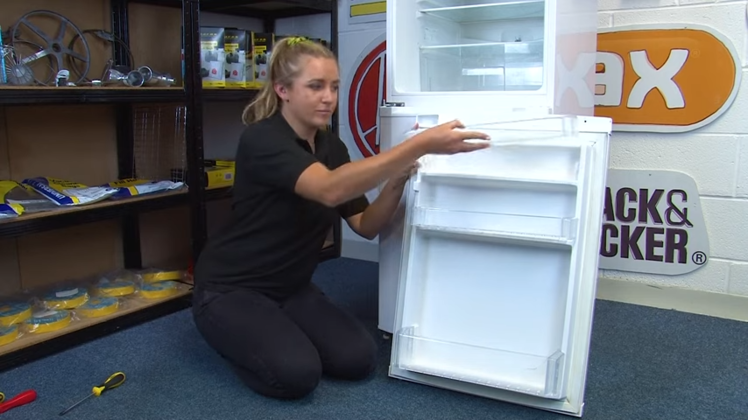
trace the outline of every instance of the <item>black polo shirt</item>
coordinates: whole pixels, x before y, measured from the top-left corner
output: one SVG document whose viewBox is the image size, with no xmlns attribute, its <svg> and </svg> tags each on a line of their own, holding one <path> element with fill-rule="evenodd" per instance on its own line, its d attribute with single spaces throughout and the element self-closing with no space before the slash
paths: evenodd
<svg viewBox="0 0 748 420">
<path fill-rule="evenodd" d="M 315 138 L 315 153 L 307 142 L 299 137 L 279 112 L 267 119 L 248 126 L 241 136 L 236 157 L 236 171 L 231 214 L 218 231 L 212 234 L 195 267 L 195 283 L 206 290 L 229 291 L 237 287 L 254 289 L 275 298 L 283 298 L 309 282 L 317 265 L 320 252 L 333 222 L 362 212 L 370 203 L 363 195 L 336 208 L 330 208 L 317 202 L 305 199 L 294 192 L 295 185 L 302 172 L 315 162 L 320 162 L 332 170 L 350 161 L 348 150 L 344 143 L 332 132 L 319 131 Z"/>
</svg>

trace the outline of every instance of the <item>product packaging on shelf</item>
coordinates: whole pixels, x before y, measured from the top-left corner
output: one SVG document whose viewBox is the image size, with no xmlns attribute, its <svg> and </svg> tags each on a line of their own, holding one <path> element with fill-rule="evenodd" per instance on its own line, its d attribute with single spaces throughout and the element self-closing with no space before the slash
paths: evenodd
<svg viewBox="0 0 748 420">
<path fill-rule="evenodd" d="M 0 296 L 0 347 L 14 342 L 24 335 L 24 323 L 32 317 L 33 309 L 33 298 L 22 294 L 7 296 Z"/>
<path fill-rule="evenodd" d="M 5 194 L 4 202 L 9 205 L 17 209 L 21 208 L 24 214 L 36 213 L 49 211 L 61 208 L 51 200 L 40 194 L 28 185 L 15 182 L 16 181 L 0 181 L 0 184 L 5 184 L 5 188 L 12 187 Z M 4 190 L 4 186 L 0 185 L 0 191 Z"/>
<path fill-rule="evenodd" d="M 59 284 L 47 291 L 40 294 L 39 299 L 43 307 L 50 310 L 71 310 L 81 306 L 91 298 L 87 288 L 79 284 Z"/>
<path fill-rule="evenodd" d="M 202 80 L 202 86 L 205 88 L 224 88 L 226 85 L 225 62 L 225 29 L 221 27 L 200 27 L 200 72 Z"/>
<path fill-rule="evenodd" d="M 251 32 L 235 28 L 225 28 L 224 44 L 226 65 L 226 88 L 243 88 L 247 87 L 247 82 L 252 80 L 252 74 L 253 68 L 251 64 L 252 60 L 247 60 L 247 56 L 252 57 L 252 43 Z"/>
<path fill-rule="evenodd" d="M 175 182 L 167 180 L 163 180 L 157 181 L 141 179 L 122 179 L 107 184 L 104 186 L 117 189 L 116 193 L 112 195 L 112 199 L 120 199 L 167 191 L 171 191 L 178 190 L 184 186 L 184 182 Z"/>
<path fill-rule="evenodd" d="M 12 204 L 6 201 L 6 197 L 10 191 L 18 187 L 20 185 L 13 181 L 0 181 L 0 219 L 7 218 L 14 218 L 19 216 L 24 213 L 24 208 L 20 205 L 16 204 Z"/>
<path fill-rule="evenodd" d="M 138 275 L 141 281 L 139 288 L 139 297 L 147 300 L 162 299 L 174 296 L 187 286 L 184 285 L 186 272 L 182 270 L 163 270 L 154 268 L 138 271 Z"/>
<path fill-rule="evenodd" d="M 94 282 L 92 286 L 92 294 L 99 297 L 116 297 L 118 298 L 131 296 L 138 293 L 138 286 L 139 278 L 134 272 L 127 270 L 120 270 L 114 272 L 105 274 L 98 277 Z"/>
<path fill-rule="evenodd" d="M 268 79 L 269 63 L 275 41 L 275 37 L 273 33 L 252 33 L 253 58 L 255 70 L 253 79 L 251 83 L 249 83 L 249 87 L 254 88 L 260 88 Z"/>
<path fill-rule="evenodd" d="M 37 192 L 50 200 L 59 206 L 74 206 L 92 204 L 106 199 L 117 193 L 118 189 L 106 186 L 92 187 L 78 183 L 51 177 L 38 177 L 23 180 L 22 183 L 31 187 Z"/>
<path fill-rule="evenodd" d="M 143 283 L 140 290 L 139 297 L 148 300 L 164 299 L 176 295 L 180 290 L 180 283 L 172 280 L 165 281 L 159 281 L 147 283 Z"/>
<path fill-rule="evenodd" d="M 108 316 L 114 314 L 119 310 L 126 308 L 127 304 L 127 300 L 114 297 L 100 296 L 96 296 L 90 298 L 87 302 L 74 310 L 76 315 L 81 318 L 96 318 Z"/>
<path fill-rule="evenodd" d="M 32 313 L 32 304 L 31 299 L 25 299 L 21 297 L 0 297 L 0 328 L 5 327 L 9 327 L 13 325 L 21 324 L 31 317 Z"/>
<path fill-rule="evenodd" d="M 207 189 L 229 187 L 233 185 L 235 176 L 235 162 L 227 160 L 216 160 L 210 159 L 204 161 L 204 169 L 203 186 Z M 180 179 L 187 179 L 188 175 L 187 171 L 180 168 L 175 168 L 171 170 L 171 175 L 173 180 Z"/>
<path fill-rule="evenodd" d="M 0 348 L 5 345 L 10 344 L 14 342 L 20 338 L 23 334 L 18 323 L 10 326 L 0 326 Z"/>
<path fill-rule="evenodd" d="M 64 309 L 55 310 L 55 309 L 36 308 L 29 319 L 24 322 L 24 331 L 33 334 L 41 334 L 58 331 L 67 327 L 77 319 L 73 311 Z"/>
</svg>

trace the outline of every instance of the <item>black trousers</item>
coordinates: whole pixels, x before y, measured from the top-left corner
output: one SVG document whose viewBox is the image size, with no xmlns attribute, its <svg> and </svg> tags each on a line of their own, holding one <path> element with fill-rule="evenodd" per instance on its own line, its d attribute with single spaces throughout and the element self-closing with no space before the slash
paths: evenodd
<svg viewBox="0 0 748 420">
<path fill-rule="evenodd" d="M 260 293 L 248 290 L 239 290 L 223 293 L 194 289 L 193 315 L 197 328 L 208 344 L 229 362 L 245 384 L 259 394 L 276 398 L 292 399 L 304 397 L 315 389 L 323 374 L 339 379 L 356 380 L 369 376 L 376 367 L 377 346 L 372 336 L 358 320 L 332 303 L 315 285 L 311 284 L 284 301 L 273 300 Z"/>
</svg>

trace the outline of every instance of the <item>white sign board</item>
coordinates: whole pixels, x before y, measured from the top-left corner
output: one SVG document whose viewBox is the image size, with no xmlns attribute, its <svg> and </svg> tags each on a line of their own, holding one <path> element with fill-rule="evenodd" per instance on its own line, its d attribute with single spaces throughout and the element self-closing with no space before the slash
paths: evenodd
<svg viewBox="0 0 748 420">
<path fill-rule="evenodd" d="M 694 180 L 684 173 L 672 171 L 632 170 L 610 169 L 608 173 L 600 248 L 600 269 L 666 275 L 682 275 L 698 269 L 707 263 L 709 251 L 708 235 L 700 205 L 698 189 Z"/>
</svg>

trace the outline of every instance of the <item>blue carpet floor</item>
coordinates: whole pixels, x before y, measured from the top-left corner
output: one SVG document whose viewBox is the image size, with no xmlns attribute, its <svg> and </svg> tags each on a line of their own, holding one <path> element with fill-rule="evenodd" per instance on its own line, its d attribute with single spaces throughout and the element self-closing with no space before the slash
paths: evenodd
<svg viewBox="0 0 748 420">
<path fill-rule="evenodd" d="M 376 329 L 377 290 L 376 286 L 377 264 L 341 259 L 322 264 L 315 280 L 329 295 L 363 319 L 380 341 L 380 361 L 378 370 L 370 380 L 360 383 L 346 383 L 324 380 L 314 394 L 305 400 L 288 402 L 270 400 L 247 391 L 220 358 L 202 340 L 194 328 L 189 311 L 183 311 L 109 336 L 0 374 L 0 389 L 9 397 L 32 387 L 39 394 L 36 402 L 0 415 L 0 419 L 57 419 L 60 411 L 90 391 L 91 386 L 121 369 L 129 376 L 123 386 L 99 398 L 91 399 L 63 417 L 76 420 L 145 419 L 263 419 L 431 420 L 492 419 L 530 420 L 563 419 L 567 417 L 387 378 L 389 344 Z M 748 324 L 630 305 L 599 301 L 596 309 L 586 401 L 585 420 L 688 420 L 692 419 L 727 420 L 748 420 Z"/>
</svg>

